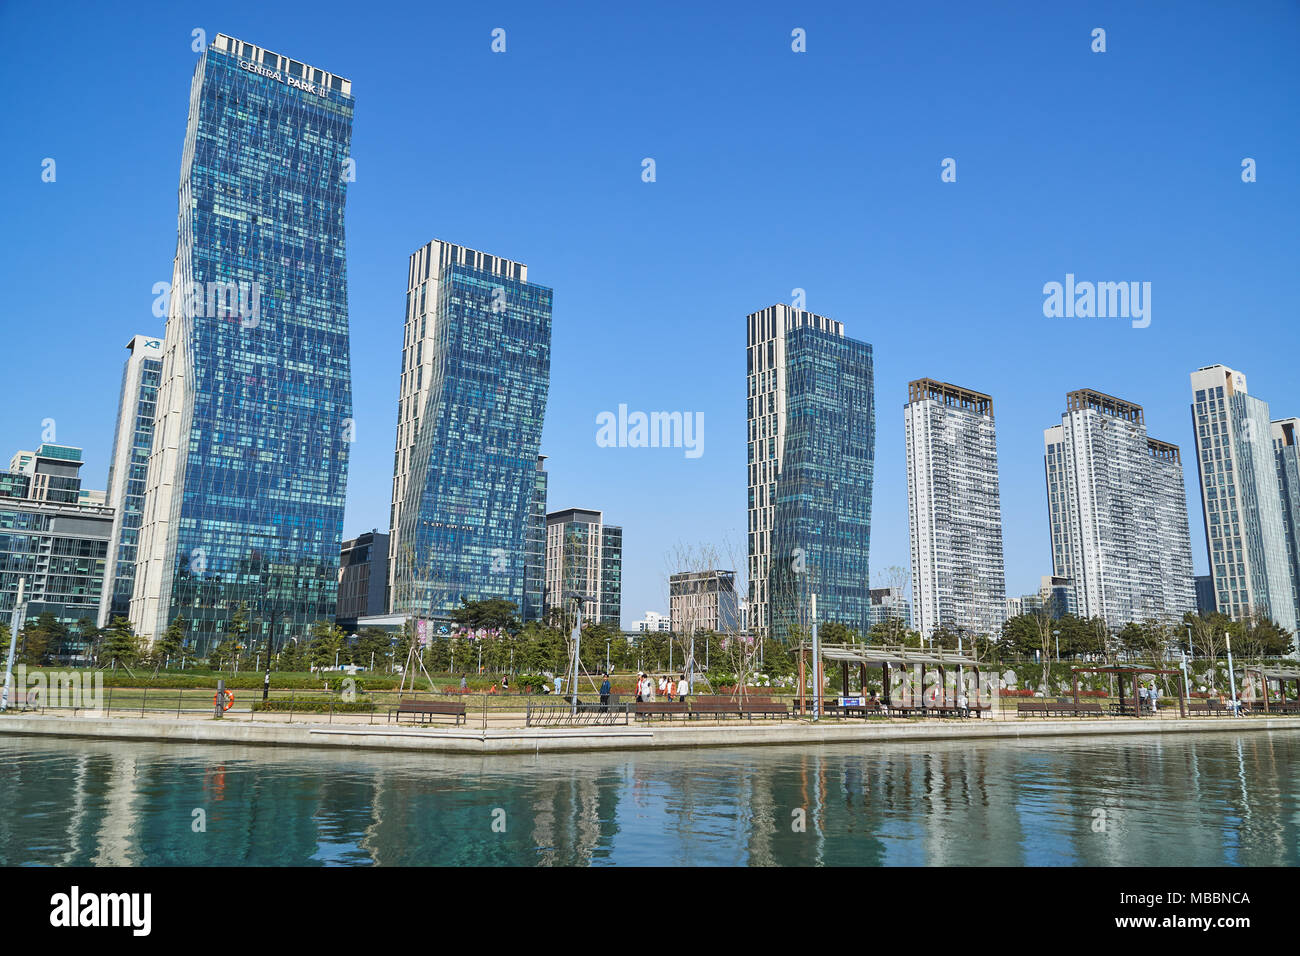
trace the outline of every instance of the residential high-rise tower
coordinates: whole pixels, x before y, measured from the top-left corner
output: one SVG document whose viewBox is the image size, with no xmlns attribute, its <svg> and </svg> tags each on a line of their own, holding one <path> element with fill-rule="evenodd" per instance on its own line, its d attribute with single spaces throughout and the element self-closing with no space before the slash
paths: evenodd
<svg viewBox="0 0 1300 956">
<path fill-rule="evenodd" d="M 1217 610 L 1237 621 L 1262 612 L 1293 634 L 1297 629 L 1296 599 L 1287 537 L 1286 516 L 1268 404 L 1247 391 L 1246 375 L 1222 365 L 1204 367 L 1190 374 L 1194 400 L 1192 410 L 1210 567 Z"/>
<path fill-rule="evenodd" d="M 1147 436 L 1143 407 L 1093 390 L 1083 389 L 1067 393 L 1067 409 L 1060 424 L 1044 430 L 1045 460 L 1054 576 L 1067 579 L 1075 594 L 1074 612 L 1084 617 L 1101 617 L 1111 629 L 1150 619 L 1173 623 L 1196 606 L 1181 457 L 1177 446 Z"/>
<path fill-rule="evenodd" d="M 917 627 L 927 637 L 939 627 L 987 635 L 998 634 L 1006 613 L 1006 600 L 997 450 L 992 398 L 985 394 L 929 378 L 909 383 L 909 400 L 905 408 L 905 434 L 913 599 Z"/>
</svg>

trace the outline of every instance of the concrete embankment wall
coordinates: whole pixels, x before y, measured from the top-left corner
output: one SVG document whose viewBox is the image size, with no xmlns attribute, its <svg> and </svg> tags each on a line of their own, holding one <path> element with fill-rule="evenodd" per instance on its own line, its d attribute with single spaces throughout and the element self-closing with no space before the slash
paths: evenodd
<svg viewBox="0 0 1300 956">
<path fill-rule="evenodd" d="M 1133 734 L 1279 730 L 1300 731 L 1300 717 L 1187 718 L 1100 718 L 1077 720 L 1033 718 L 1004 720 L 950 721 L 927 720 L 800 723 L 782 722 L 701 726 L 658 724 L 639 726 L 596 728 L 490 730 L 483 732 L 450 727 L 375 727 L 367 725 L 276 724 L 229 721 L 16 715 L 0 717 L 0 736 L 43 736 L 148 741 L 156 743 L 199 743 L 417 751 L 468 754 L 537 753 L 556 752 L 853 743 L 877 743 L 969 739 L 1023 739 Z"/>
</svg>

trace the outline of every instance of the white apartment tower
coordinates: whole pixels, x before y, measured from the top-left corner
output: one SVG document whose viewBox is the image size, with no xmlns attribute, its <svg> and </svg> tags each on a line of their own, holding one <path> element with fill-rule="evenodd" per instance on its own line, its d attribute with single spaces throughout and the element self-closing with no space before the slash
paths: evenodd
<svg viewBox="0 0 1300 956">
<path fill-rule="evenodd" d="M 1265 613 L 1283 628 L 1296 632 L 1296 603 L 1287 541 L 1286 518 L 1268 403 L 1248 393 L 1245 374 L 1222 365 L 1206 366 L 1191 374 L 1192 411 L 1210 567 L 1218 612 L 1240 620 L 1255 612 Z"/>
<path fill-rule="evenodd" d="M 988 635 L 997 634 L 1007 614 L 996 438 L 991 396 L 930 378 L 909 382 L 909 400 L 904 410 L 914 619 L 922 635 L 929 636 L 939 627 Z"/>
<path fill-rule="evenodd" d="M 1174 623 L 1196 606 L 1182 466 L 1178 447 L 1147 436 L 1143 407 L 1093 390 L 1070 391 L 1061 424 L 1044 431 L 1046 476 L 1054 576 L 1068 578 L 1074 589 L 1076 614 L 1103 618 L 1110 629 L 1150 619 Z"/>
</svg>

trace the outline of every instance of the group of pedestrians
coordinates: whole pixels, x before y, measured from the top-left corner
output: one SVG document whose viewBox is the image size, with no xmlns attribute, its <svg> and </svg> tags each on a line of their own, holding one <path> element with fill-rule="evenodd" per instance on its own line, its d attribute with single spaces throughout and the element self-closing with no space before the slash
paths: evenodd
<svg viewBox="0 0 1300 956">
<path fill-rule="evenodd" d="M 671 703 L 675 699 L 680 702 L 684 702 L 689 694 L 689 683 L 685 675 L 681 675 L 675 680 L 670 676 L 661 676 L 657 679 L 648 674 L 639 672 L 636 687 L 636 702 L 653 702 L 661 698 Z"/>
<path fill-rule="evenodd" d="M 1158 693 L 1156 688 L 1152 687 L 1149 691 L 1145 685 L 1139 686 L 1139 695 L 1140 707 L 1143 711 L 1149 709 L 1152 714 L 1157 713 Z"/>
</svg>

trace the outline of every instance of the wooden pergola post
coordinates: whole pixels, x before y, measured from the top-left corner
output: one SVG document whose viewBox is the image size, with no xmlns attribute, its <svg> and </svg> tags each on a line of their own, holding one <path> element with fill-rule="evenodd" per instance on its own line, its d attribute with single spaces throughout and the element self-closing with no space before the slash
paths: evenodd
<svg viewBox="0 0 1300 956">
<path fill-rule="evenodd" d="M 1263 691 L 1264 710 L 1266 714 L 1270 712 L 1270 706 L 1268 682 L 1268 678 L 1262 666 L 1259 669 Z"/>
<path fill-rule="evenodd" d="M 844 697 L 849 697 L 849 673 L 847 660 L 841 660 L 842 678 L 842 692 Z"/>
<path fill-rule="evenodd" d="M 887 660 L 882 663 L 882 678 L 883 682 L 882 693 L 882 699 L 887 707 L 892 706 L 890 670 L 890 666 Z"/>
<path fill-rule="evenodd" d="M 1125 705 L 1123 671 L 1114 671 L 1114 677 L 1116 678 L 1118 686 L 1118 698 L 1121 717 L 1122 715 L 1122 710 Z"/>
<path fill-rule="evenodd" d="M 1077 709 L 1079 702 L 1079 688 L 1078 673 L 1077 669 L 1072 669 L 1073 687 L 1073 702 Z"/>
<path fill-rule="evenodd" d="M 926 673 L 925 662 L 920 662 L 920 692 L 922 716 L 925 716 L 926 701 L 925 698 L 925 679 Z"/>
</svg>

